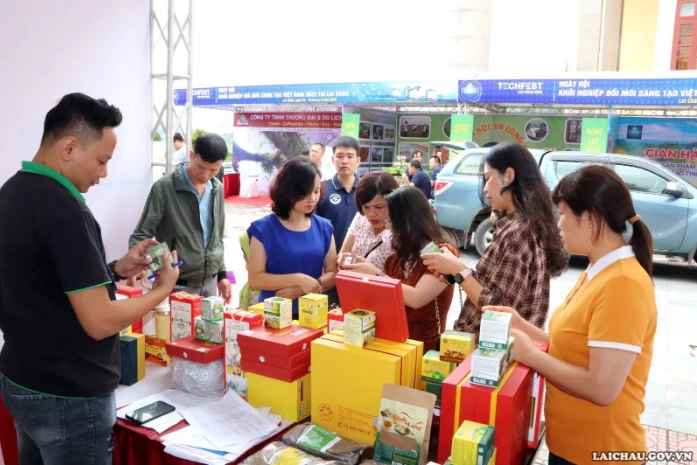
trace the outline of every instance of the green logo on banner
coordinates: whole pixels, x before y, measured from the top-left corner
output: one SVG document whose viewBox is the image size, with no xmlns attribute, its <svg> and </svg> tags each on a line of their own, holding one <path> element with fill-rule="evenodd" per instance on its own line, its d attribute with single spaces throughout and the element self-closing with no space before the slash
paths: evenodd
<svg viewBox="0 0 697 465">
<path fill-rule="evenodd" d="M 341 134 L 346 136 L 350 136 L 359 139 L 359 130 L 360 114 L 342 114 L 342 123 Z"/>
<path fill-rule="evenodd" d="M 608 131 L 608 118 L 583 118 L 582 123 L 582 133 L 580 150 L 583 152 L 589 152 L 604 153 L 607 151 Z"/>
<path fill-rule="evenodd" d="M 452 116 L 451 121 L 451 135 L 450 140 L 453 142 L 457 142 L 472 141 L 474 115 L 463 115 L 457 114 Z"/>
</svg>

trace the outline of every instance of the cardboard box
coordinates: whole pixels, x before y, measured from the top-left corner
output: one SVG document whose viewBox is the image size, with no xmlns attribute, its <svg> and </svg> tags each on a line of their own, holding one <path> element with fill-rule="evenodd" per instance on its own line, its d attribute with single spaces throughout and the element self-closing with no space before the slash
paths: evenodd
<svg viewBox="0 0 697 465">
<path fill-rule="evenodd" d="M 263 318 L 264 314 L 264 310 L 265 306 L 264 302 L 260 302 L 256 304 L 248 307 L 248 311 L 251 311 L 255 313 L 260 314 Z"/>
<path fill-rule="evenodd" d="M 344 343 L 350 345 L 362 348 L 367 344 L 372 343 L 375 339 L 375 326 L 366 330 L 360 332 L 350 331 L 344 331 Z"/>
<path fill-rule="evenodd" d="M 245 349 L 243 358 L 250 361 L 269 365 L 278 368 L 286 370 L 291 370 L 300 366 L 309 364 L 311 359 L 311 353 L 308 349 L 290 357 L 271 353 L 263 352 L 251 349 Z"/>
<path fill-rule="evenodd" d="M 207 364 L 224 358 L 224 346 L 222 345 L 199 340 L 192 336 L 186 338 L 166 343 L 166 351 L 169 356 L 196 362 L 202 364 Z"/>
<path fill-rule="evenodd" d="M 384 386 L 383 395 L 380 406 L 380 416 L 374 449 L 373 457 L 375 461 L 397 465 L 425 465 L 428 459 L 428 454 L 434 407 L 436 400 L 434 395 L 401 386 L 391 384 Z"/>
<path fill-rule="evenodd" d="M 343 329 L 344 321 L 344 317 L 343 312 L 339 309 L 333 309 L 328 312 L 328 333 L 332 332 L 339 329 Z"/>
<path fill-rule="evenodd" d="M 120 337 L 121 357 L 121 378 L 119 382 L 121 384 L 130 386 L 145 378 L 145 337 L 141 334 L 129 333 Z"/>
<path fill-rule="evenodd" d="M 169 341 L 152 336 L 144 336 L 145 340 L 145 360 L 163 366 L 170 366 L 171 362 L 171 358 L 166 351 L 166 345 Z"/>
<path fill-rule="evenodd" d="M 300 326 L 316 329 L 322 328 L 327 325 L 328 302 L 328 298 L 326 295 L 316 294 L 308 294 L 299 298 L 299 322 Z"/>
<path fill-rule="evenodd" d="M 286 358 L 290 358 L 298 354 L 310 351 L 310 345 L 313 340 L 319 338 L 324 334 L 322 330 L 310 329 L 294 325 L 290 327 L 280 330 L 270 328 L 262 327 L 252 329 L 238 333 L 238 343 L 240 347 L 242 358 L 245 358 L 247 348 L 257 352 L 280 356 Z"/>
<path fill-rule="evenodd" d="M 362 347 L 367 343 L 372 342 L 375 338 L 375 331 L 376 321 L 375 312 L 359 309 L 344 314 L 344 343 L 352 345 Z"/>
<path fill-rule="evenodd" d="M 488 465 L 494 465 L 496 464 L 497 454 L 497 450 L 494 446 L 493 451 L 493 452 L 487 464 Z M 448 458 L 443 465 L 453 465 L 452 459 Z"/>
<path fill-rule="evenodd" d="M 442 381 L 455 369 L 456 365 L 455 363 L 443 361 L 440 358 L 440 353 L 434 350 L 430 350 L 424 355 L 422 364 L 421 377 L 424 380 L 433 379 L 431 380 Z"/>
<path fill-rule="evenodd" d="M 494 451 L 495 428 L 490 426 L 470 421 L 464 421 L 453 438 L 451 459 L 453 463 L 460 464 L 484 465 L 488 463 Z"/>
<path fill-rule="evenodd" d="M 478 348 L 472 355 L 472 368 L 471 383 L 484 386 L 497 387 L 498 386 L 508 367 L 509 356 L 509 352 L 504 350 L 499 350 Z"/>
<path fill-rule="evenodd" d="M 528 449 L 527 441 L 530 423 L 532 380 L 532 372 L 529 367 L 516 363 L 510 366 L 498 388 L 479 386 L 471 383 L 471 355 L 443 382 L 442 393 L 438 461 L 445 461 L 451 452 L 453 434 L 465 420 L 496 427 L 496 431 L 494 444 L 497 451 L 496 465 L 517 465 L 521 463 Z"/>
<path fill-rule="evenodd" d="M 204 320 L 204 324 L 206 329 L 206 334 L 208 337 L 208 341 L 212 343 L 220 344 L 224 343 L 224 321 L 216 321 Z"/>
<path fill-rule="evenodd" d="M 384 384 L 399 384 L 401 376 L 401 361 L 400 357 L 370 350 L 363 349 L 322 338 L 312 341 L 312 419 L 315 424 L 329 431 L 336 433 L 345 438 L 373 445 L 376 435 L 376 428 Z"/>
<path fill-rule="evenodd" d="M 201 316 L 204 320 L 215 321 L 222 321 L 224 316 L 224 301 L 222 297 L 214 296 L 210 296 L 202 299 L 200 304 L 201 310 Z"/>
<path fill-rule="evenodd" d="M 264 300 L 265 321 L 267 326 L 274 329 L 283 329 L 292 325 L 292 302 L 291 300 L 279 297 L 271 297 Z"/>
<path fill-rule="evenodd" d="M 130 333 L 134 331 L 132 331 L 132 326 L 129 325 L 129 326 L 123 329 L 119 332 L 119 336 L 121 337 L 126 336 Z"/>
<path fill-rule="evenodd" d="M 194 335 L 194 329 L 195 319 L 201 315 L 201 296 L 189 294 L 185 292 L 177 292 L 170 295 L 170 301 L 172 325 L 172 332 L 171 341 Z"/>
<path fill-rule="evenodd" d="M 255 312 L 237 310 L 239 311 L 229 311 L 224 313 L 225 349 L 226 381 L 226 387 L 233 390 L 243 398 L 247 398 L 248 393 L 247 386 L 247 382 L 241 367 L 241 353 L 237 339 L 237 335 L 241 332 L 256 328 L 263 327 L 264 322 L 263 315 Z"/>
<path fill-rule="evenodd" d="M 245 376 L 248 384 L 248 402 L 255 408 L 270 406 L 273 414 L 280 415 L 292 422 L 297 422 L 310 416 L 311 410 L 311 375 L 309 374 L 293 382 L 285 382 L 248 372 Z"/>
<path fill-rule="evenodd" d="M 416 381 L 419 379 L 421 366 L 419 361 L 417 366 L 418 347 L 404 343 L 399 343 L 376 338 L 373 342 L 365 346 L 365 350 L 371 350 L 397 356 L 402 359 L 401 368 L 401 380 L 400 385 L 412 388 L 416 387 Z M 323 339 L 341 343 L 344 342 L 342 330 L 338 330 L 331 334 L 323 335 Z"/>
<path fill-rule="evenodd" d="M 460 363 L 474 350 L 476 338 L 474 334 L 451 330 L 447 330 L 441 334 L 440 343 L 440 357 L 442 361 Z"/>
<path fill-rule="evenodd" d="M 424 380 L 425 386 L 425 391 L 436 395 L 436 408 L 440 408 L 441 402 L 442 382 L 437 381 L 433 380 Z"/>
<path fill-rule="evenodd" d="M 512 317 L 511 313 L 497 312 L 488 310 L 483 313 L 481 320 L 479 339 L 479 347 L 484 348 L 503 350 L 508 349 Z"/>
</svg>

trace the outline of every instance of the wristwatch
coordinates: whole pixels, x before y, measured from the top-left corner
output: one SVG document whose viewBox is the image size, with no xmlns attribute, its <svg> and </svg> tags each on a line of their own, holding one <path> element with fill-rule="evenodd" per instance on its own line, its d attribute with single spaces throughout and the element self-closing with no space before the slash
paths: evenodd
<svg viewBox="0 0 697 465">
<path fill-rule="evenodd" d="M 460 284 L 468 277 L 472 274 L 472 270 L 470 268 L 466 268 L 466 269 L 457 274 L 453 276 L 454 281 L 458 284 Z"/>
</svg>

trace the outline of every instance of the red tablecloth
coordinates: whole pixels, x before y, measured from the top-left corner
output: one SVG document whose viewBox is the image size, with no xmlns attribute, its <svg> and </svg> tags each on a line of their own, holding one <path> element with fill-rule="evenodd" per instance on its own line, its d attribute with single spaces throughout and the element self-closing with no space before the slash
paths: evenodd
<svg viewBox="0 0 697 465">
<path fill-rule="evenodd" d="M 240 189 L 240 177 L 239 173 L 229 173 L 224 175 L 223 179 L 224 189 L 224 196 L 227 197 L 234 195 L 239 195 Z"/>
<path fill-rule="evenodd" d="M 13 420 L 9 412 L 4 405 L 0 398 L 0 447 L 5 465 L 19 465 L 16 433 Z"/>
<path fill-rule="evenodd" d="M 152 429 L 140 427 L 126 420 L 118 419 L 114 431 L 114 438 L 115 444 L 113 465 L 195 465 L 195 462 L 181 459 L 164 453 L 164 446 L 160 440 L 160 435 Z M 293 424 L 272 438 L 254 447 L 233 464 L 240 463 L 249 456 L 259 451 L 271 442 L 281 440 L 283 434 L 296 425 Z M 183 421 L 163 433 L 165 435 L 176 431 L 186 426 L 187 422 Z"/>
</svg>

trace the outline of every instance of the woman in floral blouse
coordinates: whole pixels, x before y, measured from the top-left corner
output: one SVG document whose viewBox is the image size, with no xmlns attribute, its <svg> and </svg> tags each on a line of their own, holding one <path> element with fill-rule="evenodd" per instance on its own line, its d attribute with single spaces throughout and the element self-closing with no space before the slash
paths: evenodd
<svg viewBox="0 0 697 465">
<path fill-rule="evenodd" d="M 386 260 L 394 251 L 392 247 L 392 234 L 388 212 L 388 205 L 385 197 L 400 186 L 392 175 L 385 172 L 371 172 L 361 178 L 355 192 L 356 207 L 358 212 L 354 218 L 349 228 L 338 259 L 338 264 L 341 269 L 349 269 L 349 267 L 342 266 L 344 255 L 351 253 L 355 254 L 358 262 L 351 270 L 361 273 L 367 269 L 362 263 L 369 262 L 376 266 L 378 270 L 384 271 L 384 265 Z"/>
<path fill-rule="evenodd" d="M 484 184 L 482 192 L 489 206 L 501 213 L 496 222 L 494 239 L 478 262 L 476 271 L 471 270 L 455 255 L 448 252 L 423 255 L 424 263 L 431 271 L 455 276 L 467 297 L 455 326 L 456 330 L 478 334 L 482 307 L 493 305 L 517 308 L 522 318 L 543 329 L 549 307 L 550 278 L 561 274 L 568 264 L 568 256 L 563 247 L 553 213 L 551 193 L 544 181 L 534 158 L 526 148 L 519 144 L 509 142 L 498 144 L 485 156 L 480 169 Z"/>
</svg>

